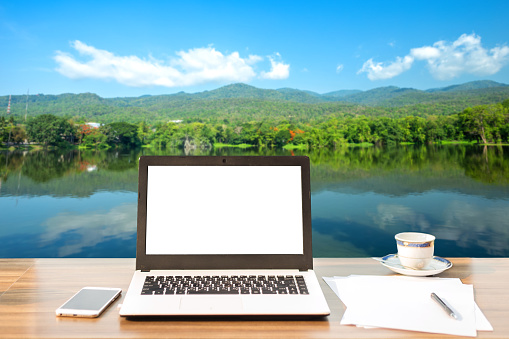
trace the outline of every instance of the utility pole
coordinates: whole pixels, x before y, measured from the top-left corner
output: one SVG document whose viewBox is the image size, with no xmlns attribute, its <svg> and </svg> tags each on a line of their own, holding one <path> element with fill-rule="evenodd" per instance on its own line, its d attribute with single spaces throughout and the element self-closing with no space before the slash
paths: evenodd
<svg viewBox="0 0 509 339">
<path fill-rule="evenodd" d="M 11 105 L 11 95 L 9 95 L 9 98 L 7 110 L 7 115 L 11 114 L 10 113 Z"/>
</svg>

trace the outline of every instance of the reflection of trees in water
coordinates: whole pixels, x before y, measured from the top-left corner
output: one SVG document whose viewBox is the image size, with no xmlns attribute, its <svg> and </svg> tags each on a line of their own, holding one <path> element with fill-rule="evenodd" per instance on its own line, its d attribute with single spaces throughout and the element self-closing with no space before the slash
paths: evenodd
<svg viewBox="0 0 509 339">
<path fill-rule="evenodd" d="M 505 185 L 509 184 L 509 157 L 502 146 L 494 147 L 484 146 L 482 148 L 482 152 L 476 151 L 470 149 L 466 151 L 461 163 L 462 166 L 465 170 L 465 174 L 474 179 L 487 183 L 505 184 Z"/>
<path fill-rule="evenodd" d="M 73 168 L 75 163 L 74 159 L 74 152 L 65 153 L 45 151 L 38 152 L 34 152 L 25 158 L 25 160 L 21 169 L 22 174 L 36 182 L 46 182 L 63 176 L 69 173 Z"/>
<path fill-rule="evenodd" d="M 312 165 L 312 182 L 315 189 L 337 183 L 351 182 L 369 178 L 386 178 L 403 174 L 414 177 L 415 184 L 399 194 L 408 194 L 413 190 L 420 191 L 429 189 L 429 183 L 422 178 L 427 178 L 431 181 L 442 178 L 444 182 L 450 180 L 452 184 L 463 174 L 480 182 L 507 185 L 509 181 L 509 152 L 503 152 L 503 147 L 486 147 L 455 145 L 441 146 L 426 146 L 366 147 L 342 148 L 335 150 L 319 150 L 309 153 L 294 151 L 248 148 L 197 149 L 189 152 L 192 156 L 216 155 L 309 155 Z M 101 189 L 100 184 L 110 187 L 119 181 L 125 187 L 125 179 L 121 173 L 137 173 L 139 155 L 185 155 L 184 150 L 174 149 L 161 150 L 144 148 L 131 150 L 85 151 L 72 150 L 60 151 L 4 152 L 0 153 L 0 179 L 4 185 L 10 176 L 19 173 L 37 183 L 47 183 L 59 178 L 74 178 L 85 172 L 98 171 L 89 185 L 98 185 L 94 189 Z M 104 180 L 100 180 L 98 176 L 104 176 Z"/>
<path fill-rule="evenodd" d="M 41 183 L 66 176 L 74 175 L 92 169 L 102 169 L 114 171 L 122 171 L 137 168 L 137 161 L 139 152 L 134 151 L 121 153 L 122 152 L 82 151 L 75 150 L 67 151 L 45 151 L 22 152 L 6 152 L 0 154 L 0 171 L 7 174 L 15 172 L 21 171 L 23 175 L 31 179 L 35 182 Z"/>
<path fill-rule="evenodd" d="M 138 169 L 138 159 L 136 155 L 140 152 L 133 150 L 129 152 L 121 152 L 115 151 L 117 152 L 108 153 L 109 157 L 103 163 L 102 168 L 107 170 L 114 171 L 118 171 L 120 172 L 132 169 Z"/>
<path fill-rule="evenodd" d="M 141 148 L 137 149 L 99 151 L 95 150 L 44 150 L 28 152 L 0 152 L 0 194 L 17 196 L 26 195 L 41 195 L 87 197 L 97 191 L 118 191 L 137 192 L 137 180 L 138 158 L 143 155 L 184 155 L 184 151 L 177 149 L 162 150 Z M 287 154 L 291 153 L 287 151 L 260 150 L 252 148 L 245 150 L 237 148 L 226 148 L 204 150 L 200 149 L 192 150 L 189 154 L 194 156 L 213 155 L 266 155 Z M 17 180 L 7 180 L 12 177 Z"/>
<path fill-rule="evenodd" d="M 416 174 L 420 176 L 437 177 L 457 176 L 457 171 L 461 170 L 464 174 L 473 179 L 486 183 L 495 183 L 503 185 L 509 184 L 509 159 L 508 152 L 503 152 L 504 147 L 452 145 L 431 145 L 429 146 L 398 146 L 381 148 L 377 147 L 361 148 L 345 148 L 335 151 L 326 150 L 309 154 L 313 165 L 312 174 L 316 183 L 340 179 L 345 181 L 384 176 L 396 173 Z"/>
<path fill-rule="evenodd" d="M 136 191 L 137 187 L 137 153 L 133 154 L 129 153 L 121 155 L 115 152 L 87 151 L 70 150 L 66 151 L 36 151 L 24 153 L 0 153 L 0 160 L 5 167 L 1 168 L 5 174 L 4 184 L 0 193 L 4 195 L 27 196 L 37 196 L 41 195 L 85 197 L 90 195 L 99 190 L 113 190 Z M 10 177 L 15 177 L 19 180 L 6 180 Z M 16 186 L 14 181 L 19 182 Z"/>
<path fill-rule="evenodd" d="M 23 164 L 24 158 L 22 152 L 2 152 L 0 155 L 0 179 L 5 182 L 8 178 L 10 173 L 14 172 L 19 170 Z"/>
</svg>

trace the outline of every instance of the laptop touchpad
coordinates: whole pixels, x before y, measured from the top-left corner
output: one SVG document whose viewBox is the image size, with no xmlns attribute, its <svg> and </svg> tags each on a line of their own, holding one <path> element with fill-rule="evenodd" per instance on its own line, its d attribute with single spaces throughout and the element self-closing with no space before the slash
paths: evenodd
<svg viewBox="0 0 509 339">
<path fill-rule="evenodd" d="M 242 301 L 240 297 L 230 296 L 211 296 L 209 297 L 201 296 L 197 298 L 193 297 L 181 297 L 180 310 L 183 311 L 189 311 L 198 312 L 202 311 L 208 313 L 211 311 L 216 311 L 220 312 L 235 313 L 242 310 Z"/>
</svg>

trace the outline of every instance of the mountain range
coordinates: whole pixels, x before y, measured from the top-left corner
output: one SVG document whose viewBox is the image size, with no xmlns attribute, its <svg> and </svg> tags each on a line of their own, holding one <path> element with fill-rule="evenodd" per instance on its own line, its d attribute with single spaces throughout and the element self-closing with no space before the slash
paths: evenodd
<svg viewBox="0 0 509 339">
<path fill-rule="evenodd" d="M 400 106 L 405 101 L 409 101 L 405 104 L 413 104 L 440 99 L 444 97 L 448 98 L 456 96 L 453 94 L 469 94 L 474 95 L 495 92 L 509 93 L 509 85 L 487 80 L 482 80 L 441 88 L 437 88 L 425 90 L 419 90 L 411 88 L 400 88 L 395 86 L 381 87 L 365 91 L 357 90 L 342 90 L 321 94 L 310 91 L 288 88 L 283 88 L 274 90 L 257 88 L 246 84 L 240 83 L 229 85 L 213 90 L 190 94 L 182 92 L 168 96 L 183 97 L 190 99 L 220 99 L 245 98 L 267 100 L 278 100 L 305 103 L 337 102 L 339 101 L 359 104 L 363 105 L 384 106 Z M 143 96 L 144 99 L 150 96 Z"/>
<path fill-rule="evenodd" d="M 258 117 L 263 116 L 263 112 L 271 111 L 270 115 L 284 114 L 311 110 L 315 115 L 322 111 L 326 114 L 337 112 L 360 114 L 386 114 L 397 111 L 396 115 L 425 114 L 449 114 L 461 111 L 466 108 L 477 105 L 498 103 L 509 98 L 509 85 L 492 81 L 485 80 L 465 83 L 446 87 L 423 90 L 390 86 L 377 88 L 365 91 L 357 90 L 342 90 L 321 94 L 315 92 L 290 88 L 272 89 L 263 89 L 240 83 L 224 86 L 213 90 L 194 93 L 181 92 L 167 95 L 146 95 L 138 97 L 104 98 L 92 93 L 49 95 L 40 94 L 27 96 L 23 95 L 13 95 L 11 101 L 11 114 L 24 117 L 27 101 L 30 115 L 49 113 L 57 115 L 99 120 L 105 122 L 119 119 L 120 112 L 125 112 L 128 121 L 163 121 L 167 119 L 192 117 L 223 116 L 233 113 Z M 7 107 L 9 96 L 0 96 L 0 107 Z"/>
</svg>

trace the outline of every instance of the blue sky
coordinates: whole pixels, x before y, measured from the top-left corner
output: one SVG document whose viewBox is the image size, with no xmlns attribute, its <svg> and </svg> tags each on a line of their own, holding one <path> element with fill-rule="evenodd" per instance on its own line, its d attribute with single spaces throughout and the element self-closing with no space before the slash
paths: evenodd
<svg viewBox="0 0 509 339">
<path fill-rule="evenodd" d="M 213 89 L 232 83 L 241 82 L 262 88 L 295 88 L 323 93 L 343 89 L 369 89 L 389 85 L 425 89 L 484 79 L 509 83 L 509 1 L 242 1 L 27 1 L 23 2 L 0 0 L 0 95 L 35 93 L 51 94 L 92 92 L 104 97 L 118 97 L 177 93 L 183 91 L 190 93 Z"/>
</svg>

